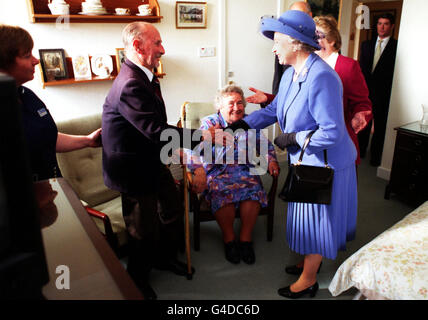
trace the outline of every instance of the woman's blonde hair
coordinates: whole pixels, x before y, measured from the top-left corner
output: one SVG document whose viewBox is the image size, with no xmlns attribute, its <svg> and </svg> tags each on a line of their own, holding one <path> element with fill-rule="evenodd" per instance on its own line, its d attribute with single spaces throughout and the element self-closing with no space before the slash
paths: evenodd
<svg viewBox="0 0 428 320">
<path fill-rule="evenodd" d="M 222 106 L 224 96 L 225 97 L 229 95 L 227 94 L 233 93 L 237 93 L 241 96 L 243 101 L 244 107 L 246 106 L 246 102 L 243 90 L 238 86 L 234 85 L 226 85 L 226 86 L 218 90 L 216 95 L 215 98 L 214 103 L 217 110 L 219 110 Z"/>
<path fill-rule="evenodd" d="M 316 25 L 324 30 L 325 36 L 327 40 L 329 43 L 334 42 L 334 49 L 338 52 L 341 48 L 342 42 L 340 33 L 338 29 L 338 24 L 336 20 L 333 16 L 317 16 L 313 19 Z"/>
</svg>

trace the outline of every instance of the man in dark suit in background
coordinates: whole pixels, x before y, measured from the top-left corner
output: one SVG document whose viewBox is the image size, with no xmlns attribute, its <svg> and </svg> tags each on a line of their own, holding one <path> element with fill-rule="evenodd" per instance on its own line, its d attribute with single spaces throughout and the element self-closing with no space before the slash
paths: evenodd
<svg viewBox="0 0 428 320">
<path fill-rule="evenodd" d="M 123 63 L 119 74 L 115 80 L 103 106 L 102 123 L 103 163 L 103 172 L 105 184 L 110 188 L 121 192 L 123 214 L 129 238 L 129 256 L 127 270 L 146 299 L 157 299 L 156 294 L 149 284 L 149 273 L 153 267 L 163 270 L 169 270 L 179 275 L 187 275 L 186 264 L 176 260 L 182 225 L 183 208 L 181 199 L 170 171 L 160 160 L 161 149 L 168 142 L 161 142 L 160 137 L 163 130 L 172 129 L 179 133 L 181 146 L 184 135 L 194 133 L 168 125 L 166 111 L 158 80 L 152 71 L 159 63 L 161 56 L 165 53 L 159 32 L 151 23 L 135 22 L 126 26 L 122 34 L 127 59 Z M 201 133 L 204 139 L 215 136 L 209 131 L 205 131 Z"/>
<path fill-rule="evenodd" d="M 397 46 L 397 41 L 392 36 L 394 25 L 394 17 L 390 14 L 382 14 L 377 21 L 377 31 L 378 37 L 362 43 L 360 59 L 360 65 L 366 81 L 369 91 L 369 97 L 372 102 L 373 108 L 373 114 L 374 130 L 370 148 L 371 159 L 369 163 L 373 166 L 379 166 L 381 162 L 389 108 Z M 372 125 L 370 122 L 367 127 L 358 134 L 361 157 L 365 156 L 369 141 Z"/>
</svg>

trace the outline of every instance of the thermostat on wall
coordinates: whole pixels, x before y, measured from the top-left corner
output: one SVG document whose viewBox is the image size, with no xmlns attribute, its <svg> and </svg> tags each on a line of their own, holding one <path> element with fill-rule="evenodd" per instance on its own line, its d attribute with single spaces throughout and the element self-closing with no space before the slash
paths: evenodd
<svg viewBox="0 0 428 320">
<path fill-rule="evenodd" d="M 199 57 L 211 57 L 215 56 L 215 47 L 201 47 L 199 48 L 198 49 L 198 53 Z"/>
</svg>

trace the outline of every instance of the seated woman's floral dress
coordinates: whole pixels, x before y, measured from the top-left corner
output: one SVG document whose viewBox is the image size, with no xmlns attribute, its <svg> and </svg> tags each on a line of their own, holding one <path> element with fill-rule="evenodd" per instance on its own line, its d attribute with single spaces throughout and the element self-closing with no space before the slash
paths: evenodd
<svg viewBox="0 0 428 320">
<path fill-rule="evenodd" d="M 192 172 L 202 166 L 206 172 L 208 189 L 203 192 L 204 197 L 211 205 L 212 214 L 225 205 L 233 203 L 237 209 L 241 201 L 250 200 L 258 201 L 262 207 L 267 207 L 267 195 L 263 188 L 260 175 L 266 173 L 269 161 L 277 161 L 274 147 L 259 129 L 239 132 L 235 136 L 235 141 L 233 146 L 226 147 L 222 146 L 201 143 L 191 152 L 187 152 L 187 156 L 190 156 L 188 167 Z M 227 125 L 220 112 L 202 118 L 200 130 L 205 130 L 219 123 L 224 129 Z M 253 161 L 259 159 L 260 163 L 257 168 L 253 163 Z M 255 152 L 260 154 L 256 157 Z"/>
</svg>

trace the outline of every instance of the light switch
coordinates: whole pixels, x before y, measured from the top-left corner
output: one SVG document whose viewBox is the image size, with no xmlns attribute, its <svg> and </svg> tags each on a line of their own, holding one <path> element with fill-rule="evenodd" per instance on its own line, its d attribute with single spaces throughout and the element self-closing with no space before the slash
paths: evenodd
<svg viewBox="0 0 428 320">
<path fill-rule="evenodd" d="M 198 53 L 199 57 L 211 57 L 215 56 L 215 47 L 201 47 L 199 48 L 198 49 Z"/>
</svg>

